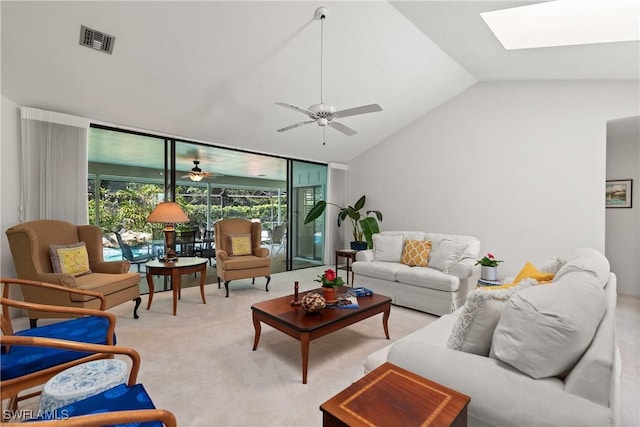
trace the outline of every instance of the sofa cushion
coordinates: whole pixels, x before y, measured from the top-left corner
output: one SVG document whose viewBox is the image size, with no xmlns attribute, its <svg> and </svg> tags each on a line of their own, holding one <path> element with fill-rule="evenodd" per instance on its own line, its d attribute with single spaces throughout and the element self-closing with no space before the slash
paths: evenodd
<svg viewBox="0 0 640 427">
<path fill-rule="evenodd" d="M 523 280 L 528 278 L 533 279 L 540 283 L 549 283 L 554 277 L 554 273 L 545 273 L 540 271 L 530 262 L 526 262 L 525 266 L 522 268 L 514 280 L 516 284 Z"/>
<path fill-rule="evenodd" d="M 542 272 L 547 273 L 551 273 L 556 274 L 564 264 L 566 264 L 567 260 L 559 257 L 554 257 L 556 258 L 551 258 L 544 262 L 538 269 Z"/>
<path fill-rule="evenodd" d="M 352 265 L 354 273 L 364 276 L 372 277 L 393 282 L 396 281 L 396 275 L 401 271 L 407 271 L 418 267 L 412 267 L 396 262 L 357 262 Z"/>
<path fill-rule="evenodd" d="M 568 262 L 564 264 L 556 274 L 555 279 L 559 280 L 566 274 L 574 272 L 585 272 L 592 275 L 598 279 L 601 289 L 605 286 L 609 277 L 610 270 L 610 266 L 609 262 L 605 256 L 597 250 L 590 248 L 581 248 L 576 250 Z"/>
<path fill-rule="evenodd" d="M 511 297 L 504 308 L 493 335 L 490 356 L 500 360 L 536 379 L 553 376 L 562 376 L 570 370 L 588 347 L 593 337 L 606 309 L 605 294 L 599 283 L 597 278 L 586 272 L 566 274 L 560 281 L 548 285 L 531 287 L 523 290 Z"/>
<path fill-rule="evenodd" d="M 411 240 L 425 240 L 426 233 L 419 231 L 382 231 L 378 234 L 383 235 L 398 235 L 398 234 L 402 235 L 403 241 L 408 239 Z"/>
<path fill-rule="evenodd" d="M 465 244 L 448 239 L 443 239 L 432 250 L 429 260 L 429 265 L 430 267 L 441 271 L 447 273 L 450 266 L 458 262 L 461 258 L 466 246 Z"/>
<path fill-rule="evenodd" d="M 397 282 L 411 285 L 419 287 L 433 289 L 446 292 L 453 292 L 458 291 L 460 282 L 459 278 L 429 267 L 409 267 L 406 269 L 398 270 L 395 275 Z"/>
<path fill-rule="evenodd" d="M 452 240 L 459 243 L 463 243 L 465 245 L 465 249 L 462 255 L 462 258 L 471 258 L 476 259 L 480 251 L 480 242 L 477 238 L 470 236 L 435 233 L 427 233 L 424 239 L 432 241 L 432 247 L 436 248 L 442 240 Z"/>
<path fill-rule="evenodd" d="M 401 259 L 401 263 L 405 265 L 427 267 L 431 248 L 431 242 L 423 240 L 412 240 L 408 239 L 404 241 Z"/>
<path fill-rule="evenodd" d="M 501 315 L 502 310 L 508 301 L 515 293 L 537 283 L 532 279 L 525 279 L 515 286 L 496 290 L 491 287 L 479 288 L 469 293 L 466 301 L 448 339 L 447 347 L 452 349 L 485 356 L 489 356 L 493 334 Z"/>
<path fill-rule="evenodd" d="M 63 349 L 13 345 L 7 353 L 3 347 L 0 366 L 1 380 L 7 380 L 69 362 L 88 356 L 89 353 Z M 54 338 L 93 344 L 107 344 L 107 332 L 110 325 L 109 321 L 106 317 L 88 316 L 28 329 L 15 333 L 16 336 Z"/>
<path fill-rule="evenodd" d="M 402 234 L 385 235 L 377 234 L 373 234 L 373 245 L 374 261 L 393 262 L 400 262 L 403 248 L 403 239 Z"/>
<path fill-rule="evenodd" d="M 55 273 L 61 273 L 75 276 L 79 276 L 91 273 L 88 255 L 85 242 L 78 242 L 73 244 L 63 245 L 50 245 L 50 253 L 52 266 Z"/>
</svg>

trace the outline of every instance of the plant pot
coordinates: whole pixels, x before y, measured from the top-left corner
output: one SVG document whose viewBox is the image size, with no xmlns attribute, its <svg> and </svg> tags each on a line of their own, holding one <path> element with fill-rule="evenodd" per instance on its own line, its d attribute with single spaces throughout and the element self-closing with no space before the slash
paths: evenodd
<svg viewBox="0 0 640 427">
<path fill-rule="evenodd" d="M 493 281 L 497 280 L 497 267 L 485 266 L 481 266 L 481 278 L 485 280 L 489 280 Z"/>
<path fill-rule="evenodd" d="M 362 250 L 366 250 L 368 247 L 368 245 L 366 241 L 352 241 L 351 243 L 350 241 L 351 249 L 354 250 L 358 251 Z"/>
<path fill-rule="evenodd" d="M 322 287 L 323 296 L 326 302 L 328 303 L 332 303 L 337 301 L 337 289 L 332 287 Z"/>
</svg>

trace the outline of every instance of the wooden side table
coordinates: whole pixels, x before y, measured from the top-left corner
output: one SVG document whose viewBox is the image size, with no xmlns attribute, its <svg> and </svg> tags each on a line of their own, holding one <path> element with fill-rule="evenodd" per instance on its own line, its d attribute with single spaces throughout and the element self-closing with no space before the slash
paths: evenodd
<svg viewBox="0 0 640 427">
<path fill-rule="evenodd" d="M 467 407 L 470 400 L 469 397 L 390 363 L 385 363 L 320 406 L 323 416 L 323 427 L 344 426 L 383 426 L 387 427 L 424 426 L 447 426 L 462 427 L 467 425 Z"/>
<path fill-rule="evenodd" d="M 336 275 L 339 269 L 343 269 L 347 271 L 347 279 L 346 283 L 349 284 L 349 272 L 351 272 L 351 282 L 353 286 L 353 272 L 350 266 L 350 260 L 352 264 L 355 260 L 357 251 L 350 249 L 342 249 L 340 250 L 336 250 L 335 253 Z M 341 257 L 346 259 L 346 267 L 339 266 L 338 262 Z"/>
<path fill-rule="evenodd" d="M 152 303 L 154 291 L 154 286 L 152 276 L 158 275 L 171 277 L 171 282 L 173 294 L 173 314 L 175 317 L 177 310 L 177 302 L 181 293 L 181 275 L 191 273 L 200 272 L 200 288 L 203 304 L 207 304 L 204 293 L 204 288 L 206 277 L 207 259 L 196 257 L 181 257 L 173 262 L 167 262 L 156 260 L 149 261 L 145 264 L 147 277 L 147 282 L 149 289 L 149 293 L 147 310 L 149 310 Z"/>
</svg>

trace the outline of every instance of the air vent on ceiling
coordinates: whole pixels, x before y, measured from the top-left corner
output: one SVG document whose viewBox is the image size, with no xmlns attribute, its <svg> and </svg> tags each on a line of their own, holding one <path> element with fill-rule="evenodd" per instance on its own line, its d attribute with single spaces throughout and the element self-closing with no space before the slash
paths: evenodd
<svg viewBox="0 0 640 427">
<path fill-rule="evenodd" d="M 115 37 L 87 27 L 81 25 L 81 30 L 79 44 L 87 47 L 107 53 L 112 54 Z"/>
</svg>

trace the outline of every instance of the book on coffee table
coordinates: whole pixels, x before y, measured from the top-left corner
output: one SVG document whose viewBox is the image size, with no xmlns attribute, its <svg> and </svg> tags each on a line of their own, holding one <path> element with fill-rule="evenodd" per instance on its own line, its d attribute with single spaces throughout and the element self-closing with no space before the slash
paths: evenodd
<svg viewBox="0 0 640 427">
<path fill-rule="evenodd" d="M 334 304 L 338 308 L 358 308 L 359 306 L 358 300 L 356 296 L 352 294 L 349 293 L 338 296 L 338 301 Z"/>
</svg>

